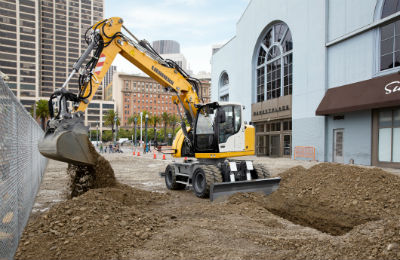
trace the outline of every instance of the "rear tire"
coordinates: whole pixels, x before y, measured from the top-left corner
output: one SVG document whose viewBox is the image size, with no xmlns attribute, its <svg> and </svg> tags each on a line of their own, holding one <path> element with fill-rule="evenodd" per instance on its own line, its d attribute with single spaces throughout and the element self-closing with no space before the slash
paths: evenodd
<svg viewBox="0 0 400 260">
<path fill-rule="evenodd" d="M 258 164 L 253 164 L 254 172 L 257 177 L 257 179 L 261 179 L 270 178 L 271 176 L 269 172 L 265 166 L 257 163 Z"/>
<path fill-rule="evenodd" d="M 171 164 L 167 166 L 165 172 L 165 179 L 166 187 L 170 190 L 181 190 L 185 188 L 185 185 L 181 183 L 178 183 L 176 182 L 175 167 Z"/>
</svg>

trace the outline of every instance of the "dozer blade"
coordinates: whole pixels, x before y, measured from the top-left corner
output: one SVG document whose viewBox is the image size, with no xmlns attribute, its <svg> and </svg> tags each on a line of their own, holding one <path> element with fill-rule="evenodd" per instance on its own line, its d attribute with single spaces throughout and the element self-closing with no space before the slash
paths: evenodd
<svg viewBox="0 0 400 260">
<path fill-rule="evenodd" d="M 50 129 L 48 129 L 43 139 L 39 144 L 39 150 L 42 155 L 48 158 L 73 164 L 82 165 L 94 165 L 95 161 L 90 151 L 92 145 L 89 140 L 87 134 L 87 127 L 83 125 L 83 118 L 74 118 L 70 119 L 63 119 L 59 121 L 50 123 Z"/>
<path fill-rule="evenodd" d="M 276 178 L 260 179 L 249 181 L 244 181 L 228 182 L 211 184 L 210 191 L 210 200 L 213 201 L 219 197 L 226 196 L 226 197 L 239 192 L 262 192 L 266 194 L 266 195 L 270 194 L 279 188 L 279 184 L 281 179 L 280 177 L 274 177 Z"/>
</svg>

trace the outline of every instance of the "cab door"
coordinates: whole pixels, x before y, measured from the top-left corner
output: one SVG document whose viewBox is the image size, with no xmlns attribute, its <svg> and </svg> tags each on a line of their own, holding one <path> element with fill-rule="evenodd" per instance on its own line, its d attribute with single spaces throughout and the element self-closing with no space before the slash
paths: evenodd
<svg viewBox="0 0 400 260">
<path fill-rule="evenodd" d="M 234 150 L 235 144 L 234 135 L 233 137 L 234 131 L 234 125 L 233 106 L 231 105 L 227 105 L 219 108 L 220 112 L 225 114 L 225 121 L 223 122 L 219 122 L 218 127 L 218 137 L 219 151 L 222 152 L 229 152 Z"/>
<path fill-rule="evenodd" d="M 242 126 L 241 105 L 229 105 L 218 108 L 225 113 L 225 122 L 220 122 L 218 126 L 219 131 L 218 135 L 219 151 L 222 152 L 229 152 L 240 151 L 244 150 L 244 127 L 242 130 Z"/>
<path fill-rule="evenodd" d="M 244 130 L 245 132 L 242 116 L 242 107 L 239 105 L 235 105 L 234 108 L 234 122 L 235 132 L 234 136 L 235 142 L 235 147 L 234 151 L 244 151 L 245 149 L 245 135 Z"/>
</svg>

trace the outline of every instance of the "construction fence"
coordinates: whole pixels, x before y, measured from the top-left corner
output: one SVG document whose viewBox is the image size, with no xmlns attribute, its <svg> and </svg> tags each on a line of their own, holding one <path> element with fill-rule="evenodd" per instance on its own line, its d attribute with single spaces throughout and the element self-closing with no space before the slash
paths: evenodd
<svg viewBox="0 0 400 260">
<path fill-rule="evenodd" d="M 17 248 L 20 237 L 27 222 L 47 164 L 48 160 L 39 153 L 38 148 L 38 141 L 42 138 L 44 133 L 40 127 L 13 94 L 0 76 L 0 260 L 5 259 L 12 259 Z"/>
</svg>

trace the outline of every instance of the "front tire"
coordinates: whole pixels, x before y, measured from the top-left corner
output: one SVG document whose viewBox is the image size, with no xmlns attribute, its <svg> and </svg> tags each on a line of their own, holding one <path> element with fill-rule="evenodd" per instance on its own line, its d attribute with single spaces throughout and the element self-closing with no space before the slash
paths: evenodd
<svg viewBox="0 0 400 260">
<path fill-rule="evenodd" d="M 181 190 L 185 188 L 185 185 L 181 183 L 177 183 L 176 180 L 175 167 L 171 164 L 167 166 L 165 172 L 165 179 L 166 187 L 170 190 Z"/>
<path fill-rule="evenodd" d="M 193 175 L 193 178 L 192 183 L 195 195 L 200 198 L 205 198 L 209 197 L 209 189 L 210 187 L 208 183 L 207 182 L 207 177 L 203 169 L 199 167 L 199 168 L 196 169 Z"/>
</svg>

